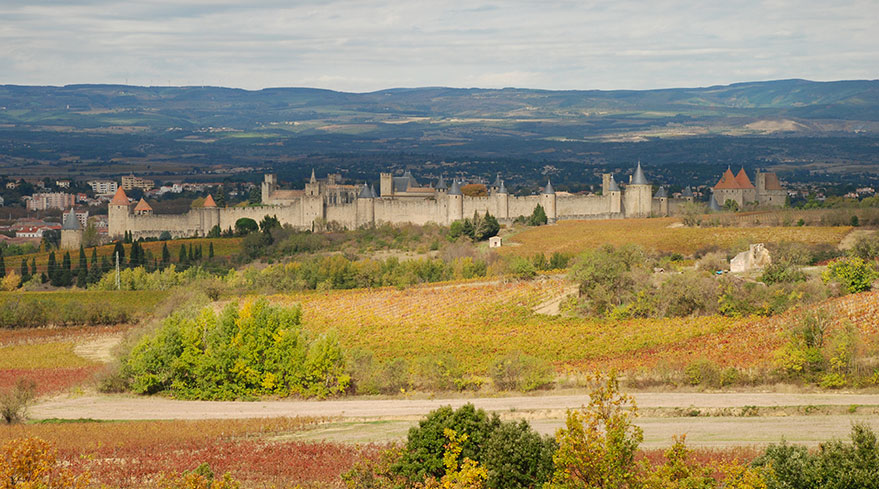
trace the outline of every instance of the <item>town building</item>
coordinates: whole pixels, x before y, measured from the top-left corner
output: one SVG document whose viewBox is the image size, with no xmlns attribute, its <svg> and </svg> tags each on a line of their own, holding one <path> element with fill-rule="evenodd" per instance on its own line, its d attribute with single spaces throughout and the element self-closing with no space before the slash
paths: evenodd
<svg viewBox="0 0 879 489">
<path fill-rule="evenodd" d="M 115 193 L 118 187 L 118 183 L 114 181 L 110 180 L 91 180 L 86 183 L 92 188 L 93 192 L 97 195 L 111 195 Z"/>
<path fill-rule="evenodd" d="M 134 189 L 140 189 L 144 191 L 148 191 L 154 187 L 154 181 L 152 180 L 146 179 L 132 175 L 127 176 L 123 176 L 121 179 L 121 186 L 123 190 L 130 191 Z"/>
<path fill-rule="evenodd" d="M 75 195 L 68 193 L 58 192 L 35 193 L 26 202 L 27 210 L 38 211 L 56 208 L 57 209 L 65 209 L 71 207 L 75 204 Z"/>
<path fill-rule="evenodd" d="M 765 173 L 758 171 L 755 174 L 756 185 L 752 184 L 743 167 L 735 176 L 728 167 L 713 189 L 713 197 L 719 207 L 723 207 L 728 200 L 734 201 L 740 208 L 747 204 L 755 203 L 759 205 L 781 207 L 785 205 L 787 194 L 775 173 Z"/>
</svg>

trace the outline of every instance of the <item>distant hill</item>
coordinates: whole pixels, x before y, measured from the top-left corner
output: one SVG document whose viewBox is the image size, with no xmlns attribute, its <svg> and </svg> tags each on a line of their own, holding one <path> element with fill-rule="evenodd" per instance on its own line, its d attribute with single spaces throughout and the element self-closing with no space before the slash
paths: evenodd
<svg viewBox="0 0 879 489">
<path fill-rule="evenodd" d="M 0 173 L 8 175 L 112 176 L 133 171 L 155 176 L 213 174 L 224 168 L 272 168 L 294 181 L 310 174 L 312 166 L 327 172 L 345 168 L 351 178 L 372 178 L 381 170 L 421 169 L 427 174 L 475 174 L 491 179 L 497 171 L 519 175 L 521 185 L 536 185 L 548 173 L 580 190 L 593 183 L 599 170 L 627 171 L 640 157 L 662 181 L 684 184 L 709 183 L 726 165 L 770 168 L 793 180 L 835 178 L 843 172 L 850 181 L 865 182 L 879 175 L 879 81 L 814 82 L 805 80 L 780 80 L 698 88 L 563 91 L 520 89 L 399 88 L 367 93 L 350 93 L 308 88 L 274 88 L 254 91 L 215 87 L 146 87 L 115 85 L 0 86 Z"/>
<path fill-rule="evenodd" d="M 788 120 L 800 123 L 771 126 L 798 132 L 823 132 L 876 131 L 879 120 L 879 81 L 812 82 L 804 80 L 783 80 L 710 87 L 631 91 L 558 91 L 523 89 L 462 89 L 435 87 L 385 90 L 368 93 L 348 93 L 306 88 L 277 88 L 254 91 L 213 87 L 144 87 L 113 85 L 71 85 L 62 87 L 0 86 L 0 123 L 23 126 L 64 125 L 76 129 L 127 126 L 156 130 L 222 127 L 239 130 L 277 129 L 286 132 L 306 132 L 312 130 L 331 132 L 384 133 L 386 129 L 398 130 L 400 124 L 478 124 L 488 127 L 506 127 L 527 124 L 583 126 L 581 131 L 566 136 L 623 136 L 625 132 L 641 133 L 645 129 L 673 125 L 728 133 L 738 131 L 763 134 L 767 129 L 748 130 L 746 125 L 763 120 Z"/>
</svg>

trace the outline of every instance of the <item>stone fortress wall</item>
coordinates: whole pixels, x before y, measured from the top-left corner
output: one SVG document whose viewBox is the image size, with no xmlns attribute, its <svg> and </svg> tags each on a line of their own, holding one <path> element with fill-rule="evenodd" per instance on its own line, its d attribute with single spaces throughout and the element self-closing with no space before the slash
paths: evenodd
<svg viewBox="0 0 879 489">
<path fill-rule="evenodd" d="M 331 175 L 325 180 L 317 180 L 313 173 L 304 190 L 281 190 L 274 175 L 266 174 L 261 186 L 263 206 L 218 208 L 209 195 L 204 207 L 192 209 L 182 215 L 155 215 L 143 199 L 133 210 L 121 187 L 109 205 L 109 236 L 116 237 L 129 230 L 135 239 L 142 237 L 157 237 L 165 231 L 173 237 L 205 236 L 215 225 L 225 230 L 233 227 L 240 218 L 249 218 L 258 222 L 266 216 L 276 216 L 281 223 L 302 230 L 314 229 L 318 225 L 332 222 L 349 229 L 386 223 L 397 224 L 408 223 L 420 225 L 431 223 L 446 225 L 474 214 L 489 212 L 504 224 L 520 216 L 529 216 L 539 204 L 543 207 L 550 222 L 565 219 L 594 219 L 627 218 L 672 215 L 683 203 L 693 200 L 689 187 L 681 199 L 670 199 L 662 187 L 654 194 L 639 164 L 623 191 L 610 174 L 603 174 L 601 195 L 557 195 L 550 182 L 539 195 L 511 196 L 499 179 L 489 187 L 491 191 L 488 196 L 472 197 L 463 195 L 457 180 L 449 188 L 441 177 L 435 186 L 420 187 L 408 171 L 402 178 L 383 173 L 380 182 L 381 196 L 368 186 L 340 185 L 338 175 Z"/>
</svg>

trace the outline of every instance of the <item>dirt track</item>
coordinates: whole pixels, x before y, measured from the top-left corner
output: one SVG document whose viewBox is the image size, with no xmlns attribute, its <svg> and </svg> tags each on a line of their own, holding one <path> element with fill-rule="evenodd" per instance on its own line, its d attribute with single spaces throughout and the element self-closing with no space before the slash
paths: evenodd
<svg viewBox="0 0 879 489">
<path fill-rule="evenodd" d="M 111 396 L 59 397 L 42 401 L 32 408 L 30 414 L 34 418 L 122 420 L 163 419 L 209 419 L 296 416 L 330 417 L 334 419 L 309 431 L 292 436 L 299 438 L 356 442 L 383 441 L 404 438 L 408 428 L 429 411 L 445 405 L 459 406 L 470 402 L 481 408 L 501 413 L 504 417 L 526 419 L 540 432 L 550 434 L 563 425 L 565 409 L 578 407 L 589 401 L 586 394 L 486 398 L 432 399 L 353 399 L 322 401 L 283 400 L 279 401 L 238 402 L 179 401 L 155 397 Z M 655 412 L 637 420 L 645 432 L 645 446 L 667 446 L 674 435 L 686 433 L 692 446 L 719 446 L 765 444 L 778 441 L 783 437 L 789 440 L 813 445 L 833 437 L 845 437 L 853 422 L 864 422 L 879 430 L 879 395 L 870 394 L 703 393 L 634 393 L 637 405 L 644 412 Z M 732 415 L 691 417 L 687 414 L 699 410 L 706 412 L 725 408 L 738 409 L 747 406 L 765 409 L 760 416 L 740 417 Z M 668 411 L 663 415 L 655 415 L 664 409 Z M 849 406 L 857 406 L 851 414 Z"/>
</svg>

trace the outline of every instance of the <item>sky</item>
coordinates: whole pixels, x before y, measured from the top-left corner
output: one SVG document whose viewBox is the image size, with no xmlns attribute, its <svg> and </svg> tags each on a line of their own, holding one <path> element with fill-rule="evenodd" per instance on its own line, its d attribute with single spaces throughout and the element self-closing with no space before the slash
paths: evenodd
<svg viewBox="0 0 879 489">
<path fill-rule="evenodd" d="M 257 0 L 144 0 L 137 2 L 98 0 L 0 0 L 0 84 L 53 85 L 84 83 L 191 86 L 206 85 L 254 89 L 297 86 L 361 92 L 400 87 L 442 86 L 496 88 L 509 87 L 555 89 L 638 89 L 706 86 L 746 81 L 798 78 L 814 80 L 875 79 L 879 76 L 879 0 L 771 0 L 533 1 Z"/>
</svg>

